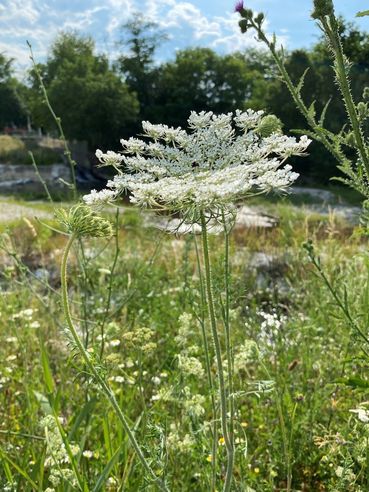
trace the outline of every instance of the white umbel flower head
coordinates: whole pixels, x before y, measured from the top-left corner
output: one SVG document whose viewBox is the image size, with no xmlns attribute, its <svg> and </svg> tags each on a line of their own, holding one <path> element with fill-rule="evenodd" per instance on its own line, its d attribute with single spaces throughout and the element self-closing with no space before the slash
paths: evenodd
<svg viewBox="0 0 369 492">
<path fill-rule="evenodd" d="M 231 113 L 216 115 L 211 112 L 192 112 L 188 120 L 189 133 L 180 128 L 170 128 L 165 125 L 154 125 L 148 122 L 143 122 L 144 135 L 153 141 L 145 141 L 136 139 L 122 140 L 123 154 L 97 153 L 99 159 L 104 165 L 114 160 L 113 166 L 118 168 L 118 174 L 108 184 L 107 189 L 99 193 L 95 191 L 84 197 L 85 202 L 90 204 L 112 199 L 129 190 L 131 202 L 141 206 L 149 206 L 179 212 L 186 212 L 193 209 L 209 213 L 252 194 L 266 192 L 273 189 L 284 190 L 299 177 L 285 161 L 292 155 L 303 155 L 311 141 L 305 135 L 298 139 L 282 135 L 279 126 L 265 116 L 262 111 L 256 112 L 250 109 L 245 112 L 237 111 L 235 115 Z"/>
</svg>

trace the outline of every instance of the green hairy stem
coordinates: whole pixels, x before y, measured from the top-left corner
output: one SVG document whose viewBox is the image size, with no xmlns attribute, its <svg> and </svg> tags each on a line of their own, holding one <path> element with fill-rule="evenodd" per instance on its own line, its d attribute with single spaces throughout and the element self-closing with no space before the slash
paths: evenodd
<svg viewBox="0 0 369 492">
<path fill-rule="evenodd" d="M 213 292 L 213 282 L 210 262 L 207 229 L 206 219 L 202 211 L 201 216 L 202 242 L 205 273 L 205 278 L 207 298 L 210 324 L 216 359 L 218 376 L 221 417 L 221 425 L 227 453 L 227 460 L 226 475 L 223 490 L 223 492 L 229 492 L 231 489 L 233 475 L 234 455 L 234 445 L 232 436 L 229 430 L 228 419 L 228 413 L 227 394 L 224 374 L 220 340 L 218 335 Z"/>
</svg>

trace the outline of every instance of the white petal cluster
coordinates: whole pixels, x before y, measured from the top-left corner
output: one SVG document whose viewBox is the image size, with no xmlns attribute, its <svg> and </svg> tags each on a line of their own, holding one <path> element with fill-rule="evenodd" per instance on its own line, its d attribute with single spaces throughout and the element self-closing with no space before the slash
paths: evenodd
<svg viewBox="0 0 369 492">
<path fill-rule="evenodd" d="M 91 190 L 90 194 L 85 196 L 84 200 L 86 204 L 91 206 L 94 205 L 98 205 L 103 203 L 107 203 L 114 200 L 117 197 L 118 193 L 117 191 L 109 189 L 106 189 L 99 192 L 94 189 L 92 190 Z"/>
<path fill-rule="evenodd" d="M 257 131 L 264 117 L 263 111 L 248 110 L 245 112 L 237 111 L 235 115 L 231 113 L 216 115 L 211 112 L 192 112 L 188 120 L 189 132 L 176 128 L 143 122 L 144 135 L 153 141 L 147 141 L 136 139 L 122 140 L 123 154 L 96 152 L 97 157 L 103 165 L 112 164 L 119 172 L 107 185 L 108 189 L 101 192 L 94 191 L 83 198 L 87 204 L 94 204 L 112 200 L 125 191 L 130 191 L 132 203 L 142 206 L 160 207 L 182 212 L 190 207 L 210 211 L 254 193 L 267 192 L 273 189 L 284 190 L 294 182 L 298 176 L 285 161 L 290 155 L 303 155 L 311 141 L 305 135 L 299 139 L 282 135 L 279 130 L 264 138 Z"/>
</svg>

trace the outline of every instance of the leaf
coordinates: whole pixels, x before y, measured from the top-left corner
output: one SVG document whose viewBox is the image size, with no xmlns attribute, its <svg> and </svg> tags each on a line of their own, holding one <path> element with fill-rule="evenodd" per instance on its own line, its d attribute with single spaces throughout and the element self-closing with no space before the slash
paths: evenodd
<svg viewBox="0 0 369 492">
<path fill-rule="evenodd" d="M 46 387 L 48 393 L 51 394 L 54 392 L 54 383 L 50 367 L 47 353 L 43 345 L 41 343 L 41 361 L 43 370 L 44 380 Z"/>
<path fill-rule="evenodd" d="M 357 13 L 356 16 L 356 17 L 360 17 L 369 16 L 369 10 L 365 10 L 367 11 L 362 11 Z"/>
<path fill-rule="evenodd" d="M 95 405 L 97 400 L 94 398 L 92 398 L 85 404 L 75 420 L 72 428 L 69 433 L 68 438 L 71 442 L 75 437 L 75 435 L 79 427 L 84 420 L 87 416 L 92 414 L 92 411 Z"/>
<path fill-rule="evenodd" d="M 96 484 L 92 492 L 99 492 L 102 488 L 109 477 L 111 471 L 114 466 L 118 460 L 121 451 L 123 447 L 123 445 L 121 445 L 115 452 L 104 468 L 96 483 Z"/>
<path fill-rule="evenodd" d="M 361 379 L 360 377 L 351 377 L 347 378 L 340 378 L 335 382 L 354 388 L 365 388 L 365 389 L 369 388 L 369 381 Z"/>
<path fill-rule="evenodd" d="M 52 409 L 47 397 L 41 393 L 34 391 L 34 394 L 42 409 L 45 415 L 51 415 L 52 413 Z"/>
<path fill-rule="evenodd" d="M 13 461 L 4 453 L 0 450 L 1 459 L 2 458 L 8 462 L 22 477 L 32 486 L 33 490 L 38 490 L 39 488 L 37 484 L 33 481 L 26 471 L 21 468 L 18 464 Z"/>
<path fill-rule="evenodd" d="M 316 101 L 313 101 L 308 109 L 308 113 L 310 117 L 314 119 L 316 115 L 315 102 Z"/>
<path fill-rule="evenodd" d="M 298 85 L 296 87 L 296 91 L 300 94 L 303 87 L 304 86 L 305 78 L 307 74 L 310 69 L 310 67 L 309 67 L 307 68 L 306 68 L 299 81 Z"/>
<path fill-rule="evenodd" d="M 330 98 L 325 105 L 322 111 L 319 122 L 319 125 L 323 127 L 324 126 L 325 116 L 326 118 L 326 113 L 331 101 L 331 98 Z"/>
</svg>

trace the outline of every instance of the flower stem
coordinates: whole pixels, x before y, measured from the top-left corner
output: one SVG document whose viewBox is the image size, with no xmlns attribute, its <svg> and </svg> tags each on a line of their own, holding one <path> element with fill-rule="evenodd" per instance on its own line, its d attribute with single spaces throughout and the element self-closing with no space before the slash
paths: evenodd
<svg viewBox="0 0 369 492">
<path fill-rule="evenodd" d="M 232 347 L 231 338 L 230 313 L 230 270 L 229 255 L 230 233 L 229 229 L 227 228 L 225 212 L 222 209 L 222 219 L 224 230 L 224 270 L 225 292 L 224 322 L 226 337 L 227 368 L 228 376 L 228 395 L 230 407 L 230 436 L 233 443 L 234 425 L 234 416 L 235 410 L 234 406 L 233 383 L 233 376 L 234 372 Z"/>
<path fill-rule="evenodd" d="M 233 476 L 234 448 L 233 443 L 228 428 L 228 423 L 227 412 L 228 408 L 226 387 L 224 378 L 223 365 L 220 342 L 217 330 L 213 292 L 213 285 L 209 253 L 207 227 L 206 220 L 203 212 L 201 212 L 202 241 L 204 262 L 207 299 L 210 323 L 216 358 L 219 385 L 221 418 L 222 431 L 225 443 L 227 454 L 227 462 L 226 475 L 223 490 L 223 492 L 230 492 Z"/>
<path fill-rule="evenodd" d="M 73 324 L 69 304 L 67 278 L 67 267 L 70 250 L 76 238 L 76 234 L 72 234 L 68 241 L 63 254 L 61 266 L 61 277 L 62 299 L 64 313 L 68 327 L 76 345 L 87 367 L 100 387 L 101 390 L 109 401 L 122 425 L 143 467 L 159 489 L 164 492 L 170 492 L 165 485 L 156 475 L 148 463 L 128 423 L 126 418 L 121 409 L 117 401 L 113 392 L 93 364 L 88 353 L 85 348 Z"/>
<path fill-rule="evenodd" d="M 199 278 L 201 302 L 201 312 L 200 323 L 203 340 L 205 355 L 206 370 L 211 397 L 213 416 L 213 423 L 212 436 L 213 440 L 212 453 L 212 471 L 211 492 L 216 492 L 216 481 L 217 459 L 217 410 L 214 392 L 214 387 L 210 361 L 211 357 L 206 331 L 205 323 L 206 313 L 206 297 L 201 267 L 199 251 L 195 235 L 194 233 L 194 240 Z"/>
</svg>

